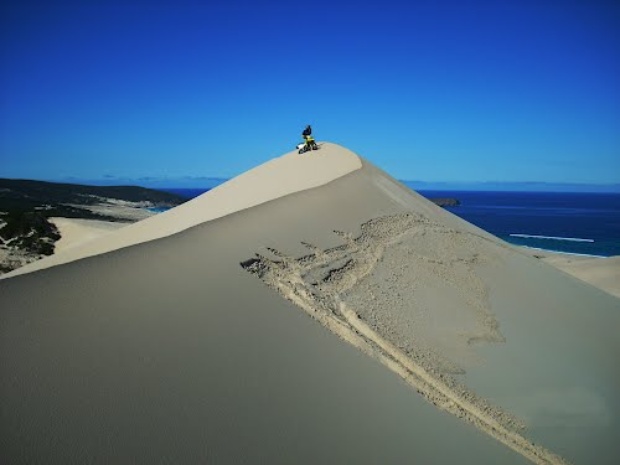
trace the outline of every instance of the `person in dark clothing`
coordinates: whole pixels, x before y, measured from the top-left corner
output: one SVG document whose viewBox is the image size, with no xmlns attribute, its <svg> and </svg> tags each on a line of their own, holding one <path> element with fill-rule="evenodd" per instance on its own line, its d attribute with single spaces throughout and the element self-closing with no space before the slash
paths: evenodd
<svg viewBox="0 0 620 465">
<path fill-rule="evenodd" d="M 307 125 L 303 132 L 302 131 L 302 136 L 305 141 L 305 146 L 306 150 L 314 150 L 318 149 L 318 146 L 317 146 L 315 141 L 311 134 L 312 133 L 312 129 L 310 125 Z"/>
</svg>

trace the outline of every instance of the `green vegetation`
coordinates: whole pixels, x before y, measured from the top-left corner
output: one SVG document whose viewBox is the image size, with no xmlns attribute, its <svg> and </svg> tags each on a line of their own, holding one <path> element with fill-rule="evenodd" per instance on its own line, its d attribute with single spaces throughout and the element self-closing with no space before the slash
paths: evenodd
<svg viewBox="0 0 620 465">
<path fill-rule="evenodd" d="M 51 255 L 54 251 L 54 242 L 60 239 L 60 235 L 55 225 L 49 222 L 45 216 L 39 212 L 26 212 L 12 211 L 1 217 L 5 225 L 0 230 L 0 237 L 5 245 L 8 244 L 30 254 Z"/>
<path fill-rule="evenodd" d="M 91 186 L 26 180 L 0 179 L 0 250 L 5 258 L 0 263 L 0 273 L 7 272 L 20 266 L 25 262 L 35 260 L 45 255 L 54 254 L 54 243 L 60 239 L 60 232 L 48 218 L 53 217 L 74 218 L 121 222 L 132 221 L 125 218 L 98 213 L 88 208 L 98 205 L 124 205 L 138 207 L 171 207 L 184 203 L 187 199 L 174 194 L 133 186 Z"/>
<path fill-rule="evenodd" d="M 67 184 L 27 180 L 0 179 L 0 211 L 18 210 L 25 211 L 32 211 L 39 208 L 52 208 L 57 210 L 50 212 L 45 212 L 45 216 L 55 216 L 86 218 L 85 213 L 75 206 L 86 206 L 101 203 L 103 199 L 114 199 L 129 202 L 146 202 L 158 207 L 172 207 L 180 204 L 187 200 L 180 196 L 173 194 L 135 186 L 92 186 L 73 184 Z M 69 216 L 58 213 L 68 213 Z"/>
</svg>

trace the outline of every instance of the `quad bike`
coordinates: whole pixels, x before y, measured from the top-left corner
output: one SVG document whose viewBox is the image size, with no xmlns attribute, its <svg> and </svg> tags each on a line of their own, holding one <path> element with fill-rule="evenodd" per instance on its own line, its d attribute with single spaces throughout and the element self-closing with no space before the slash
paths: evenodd
<svg viewBox="0 0 620 465">
<path fill-rule="evenodd" d="M 297 145 L 298 153 L 301 154 L 311 150 L 318 150 L 319 148 L 315 141 L 312 137 L 308 137 L 305 142 Z"/>
</svg>

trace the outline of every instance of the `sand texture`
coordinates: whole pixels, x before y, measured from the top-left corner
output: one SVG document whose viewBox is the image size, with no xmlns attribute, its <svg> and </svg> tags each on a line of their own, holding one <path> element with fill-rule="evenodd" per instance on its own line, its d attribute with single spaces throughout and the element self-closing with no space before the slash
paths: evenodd
<svg viewBox="0 0 620 465">
<path fill-rule="evenodd" d="M 80 219 L 64 218 L 50 218 L 50 220 L 58 229 L 61 237 L 55 244 L 55 253 L 63 253 L 64 251 L 72 248 L 100 238 L 120 228 L 128 226 L 124 223 L 107 221 Z"/>
<path fill-rule="evenodd" d="M 148 223 L 175 233 L 145 240 L 132 234 L 133 244 L 0 281 L 2 359 L 0 448 L 11 463 L 40 462 L 314 463 L 615 464 L 620 432 L 620 381 L 616 357 L 619 352 L 620 300 L 507 244 L 427 201 L 366 161 L 334 144 L 304 157 L 290 153 L 257 168 L 257 175 L 235 180 L 229 192 L 272 191 L 258 202 L 251 195 L 231 201 L 229 214 L 210 202 L 224 198 L 203 196 L 181 212 L 161 215 L 124 228 L 90 244 L 123 234 L 127 245 L 129 228 Z M 320 181 L 303 184 L 309 164 L 322 174 Z M 274 188 L 285 175 L 288 188 Z"/>
<path fill-rule="evenodd" d="M 148 241 L 171 235 L 193 226 L 296 192 L 322 185 L 361 167 L 361 161 L 355 154 L 334 144 L 322 143 L 320 150 L 304 157 L 299 156 L 295 151 L 269 161 L 244 173 L 196 198 L 177 207 L 133 224 L 115 234 L 95 242 L 89 242 L 83 245 L 38 261 L 3 275 L 0 279 L 26 273 Z M 335 150 L 339 156 L 333 156 Z"/>
<path fill-rule="evenodd" d="M 543 260 L 565 272 L 599 288 L 610 294 L 620 298 L 620 257 L 598 258 L 582 257 L 571 255 L 545 253 Z"/>
<path fill-rule="evenodd" d="M 472 345 L 481 342 L 506 342 L 488 302 L 488 293 L 482 280 L 476 274 L 472 265 L 495 257 L 480 257 L 479 251 L 485 248 L 487 238 L 444 227 L 418 215 L 402 214 L 375 219 L 361 225 L 361 234 L 357 237 L 341 231 L 333 231 L 345 240 L 345 244 L 326 250 L 304 243 L 313 253 L 296 259 L 271 248 L 267 250 L 278 259 L 259 256 L 241 265 L 344 339 L 380 361 L 399 375 L 432 403 L 468 421 L 537 464 L 560 464 L 566 462 L 556 455 L 533 443 L 518 432 L 525 427 L 517 419 L 481 398 L 451 377 L 452 373 L 465 373 L 457 362 L 470 355 Z"/>
</svg>

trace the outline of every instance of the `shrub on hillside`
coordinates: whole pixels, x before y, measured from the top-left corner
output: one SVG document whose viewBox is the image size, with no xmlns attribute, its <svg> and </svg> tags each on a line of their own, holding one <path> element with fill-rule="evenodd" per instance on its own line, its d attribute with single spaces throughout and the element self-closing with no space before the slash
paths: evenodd
<svg viewBox="0 0 620 465">
<path fill-rule="evenodd" d="M 0 237 L 4 243 L 31 253 L 46 255 L 51 255 L 54 251 L 54 242 L 60 239 L 60 234 L 55 225 L 50 222 L 41 212 L 35 212 L 12 211 L 2 216 L 4 224 L 0 229 Z"/>
</svg>

